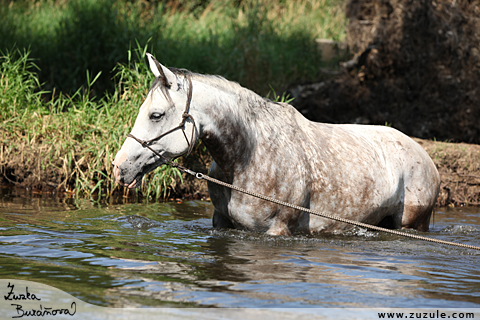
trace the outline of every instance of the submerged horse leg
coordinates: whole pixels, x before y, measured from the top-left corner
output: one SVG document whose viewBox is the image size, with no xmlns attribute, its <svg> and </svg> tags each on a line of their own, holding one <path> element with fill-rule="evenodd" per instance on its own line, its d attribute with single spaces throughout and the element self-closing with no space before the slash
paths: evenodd
<svg viewBox="0 0 480 320">
<path fill-rule="evenodd" d="M 406 205 L 402 203 L 401 205 L 397 206 L 395 210 L 395 214 L 385 216 L 377 225 L 384 228 L 391 229 L 415 229 L 419 231 L 428 231 L 429 227 L 430 218 L 434 208 L 434 204 L 429 206 L 419 205 Z"/>
<path fill-rule="evenodd" d="M 424 170 L 411 173 L 410 179 L 408 179 L 405 185 L 404 206 L 401 227 L 404 228 L 412 228 L 421 231 L 428 231 L 431 216 L 434 209 L 435 203 L 438 196 L 440 181 L 440 177 L 433 164 L 429 167 L 427 162 L 424 166 Z M 428 158 L 430 162 L 432 161 Z"/>
<path fill-rule="evenodd" d="M 213 227 L 216 228 L 234 228 L 234 226 L 232 222 L 221 212 L 215 209 L 212 221 L 213 223 Z"/>
<path fill-rule="evenodd" d="M 411 228 L 415 229 L 419 231 L 428 231 L 429 227 L 430 220 L 434 205 L 428 206 L 424 206 L 418 205 L 420 206 L 409 205 L 411 206 L 405 206 L 402 219 L 402 228 Z"/>
<path fill-rule="evenodd" d="M 290 236 L 292 233 L 292 226 L 289 226 L 289 223 L 283 219 L 278 218 L 277 216 L 275 220 L 274 218 L 270 226 L 266 232 L 267 234 L 277 236 L 281 235 Z"/>
<path fill-rule="evenodd" d="M 212 220 L 214 228 L 234 228 L 235 226 L 229 218 L 228 213 L 228 206 L 227 199 L 229 199 L 231 194 L 231 190 L 225 187 L 209 182 L 208 183 L 208 189 L 210 197 L 215 209 L 214 214 Z M 213 162 L 209 171 L 209 175 L 214 178 L 225 181 L 225 177 L 214 161 Z"/>
</svg>

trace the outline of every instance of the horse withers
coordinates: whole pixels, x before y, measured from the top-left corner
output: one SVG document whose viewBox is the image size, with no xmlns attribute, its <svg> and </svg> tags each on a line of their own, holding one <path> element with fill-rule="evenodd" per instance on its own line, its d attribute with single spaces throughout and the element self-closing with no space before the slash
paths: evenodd
<svg viewBox="0 0 480 320">
<path fill-rule="evenodd" d="M 242 188 L 299 206 L 349 219 L 390 228 L 413 228 L 423 231 L 428 230 L 430 218 L 439 191 L 440 179 L 437 169 L 423 148 L 407 136 L 390 127 L 346 124 L 338 125 L 310 122 L 291 105 L 271 101 L 219 76 L 202 75 L 162 66 L 152 55 L 147 54 L 150 67 L 156 78 L 138 114 L 133 129 L 114 160 L 114 175 L 119 184 L 131 188 L 139 186 L 144 175 L 165 162 L 185 154 L 198 139 L 202 140 L 214 160 L 209 172 L 210 176 Z M 277 235 L 290 235 L 296 232 L 306 233 L 333 232 L 349 229 L 349 225 L 271 203 L 209 182 L 209 193 L 214 207 L 213 226 L 221 228 L 234 228 Z"/>
</svg>

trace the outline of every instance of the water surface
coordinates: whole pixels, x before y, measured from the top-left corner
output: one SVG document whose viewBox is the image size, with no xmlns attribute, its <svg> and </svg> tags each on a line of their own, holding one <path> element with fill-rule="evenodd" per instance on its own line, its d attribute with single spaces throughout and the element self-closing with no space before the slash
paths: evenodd
<svg viewBox="0 0 480 320">
<path fill-rule="evenodd" d="M 211 223 L 212 207 L 209 202 L 195 201 L 172 203 L 95 205 L 91 201 L 40 197 L 4 189 L 0 191 L 0 278 L 36 281 L 56 287 L 92 304 L 113 307 L 282 307 L 341 307 L 480 308 L 480 252 L 413 240 L 359 229 L 340 235 L 276 237 L 242 231 L 213 229 Z M 437 211 L 430 232 L 419 234 L 440 239 L 476 245 L 480 245 L 480 208 L 445 208 Z"/>
</svg>

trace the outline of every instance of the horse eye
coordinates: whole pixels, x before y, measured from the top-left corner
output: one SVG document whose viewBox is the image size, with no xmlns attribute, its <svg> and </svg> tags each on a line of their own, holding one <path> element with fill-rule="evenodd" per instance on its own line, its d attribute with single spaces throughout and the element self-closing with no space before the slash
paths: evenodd
<svg viewBox="0 0 480 320">
<path fill-rule="evenodd" d="M 153 112 L 155 113 L 150 114 L 150 119 L 153 121 L 159 121 L 164 115 L 164 113 L 163 113 Z"/>
</svg>

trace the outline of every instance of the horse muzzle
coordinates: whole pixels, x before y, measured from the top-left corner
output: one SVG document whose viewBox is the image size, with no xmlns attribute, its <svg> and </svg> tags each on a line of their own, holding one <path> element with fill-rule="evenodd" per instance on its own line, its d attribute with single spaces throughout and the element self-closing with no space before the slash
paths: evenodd
<svg viewBox="0 0 480 320">
<path fill-rule="evenodd" d="M 159 166 L 165 163 L 164 159 L 159 159 L 148 154 L 142 154 L 135 156 L 128 156 L 126 152 L 120 151 L 116 156 L 113 165 L 113 172 L 116 182 L 120 185 L 132 189 L 140 186 L 144 175 L 150 172 Z"/>
<path fill-rule="evenodd" d="M 127 187 L 131 189 L 138 187 L 140 184 L 144 175 L 140 165 L 136 165 L 132 161 L 127 160 L 128 156 L 125 152 L 119 152 L 116 156 L 113 165 L 113 172 L 116 182 L 123 187 Z"/>
<path fill-rule="evenodd" d="M 124 187 L 128 187 L 130 189 L 136 188 L 138 183 L 138 182 L 142 181 L 140 177 L 140 181 L 137 181 L 139 179 L 135 178 L 132 182 L 129 183 L 128 184 L 124 178 L 125 177 L 121 177 L 120 172 L 120 168 L 116 165 L 114 164 L 113 172 L 116 182 L 120 185 Z"/>
</svg>

